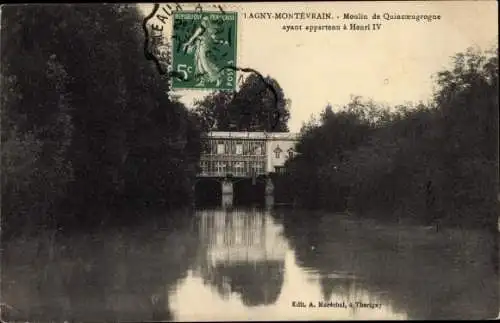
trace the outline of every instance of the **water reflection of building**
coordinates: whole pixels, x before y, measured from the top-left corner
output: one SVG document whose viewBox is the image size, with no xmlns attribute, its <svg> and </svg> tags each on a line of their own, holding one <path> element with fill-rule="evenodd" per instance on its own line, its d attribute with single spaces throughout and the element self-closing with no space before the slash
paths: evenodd
<svg viewBox="0 0 500 323">
<path fill-rule="evenodd" d="M 197 270 L 206 283 L 213 285 L 218 290 L 220 295 L 225 298 L 234 292 L 240 295 L 244 304 L 248 306 L 252 306 L 275 303 L 280 293 L 283 282 L 283 276 L 286 247 L 285 243 L 278 228 L 273 222 L 270 216 L 260 211 L 242 211 L 235 210 L 227 212 L 219 211 L 203 211 L 199 213 L 199 229 L 200 243 Z"/>
</svg>

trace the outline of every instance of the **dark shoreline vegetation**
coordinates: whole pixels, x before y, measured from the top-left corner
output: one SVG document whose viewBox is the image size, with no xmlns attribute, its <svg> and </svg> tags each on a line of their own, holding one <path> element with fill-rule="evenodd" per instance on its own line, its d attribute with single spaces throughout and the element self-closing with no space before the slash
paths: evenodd
<svg viewBox="0 0 500 323">
<path fill-rule="evenodd" d="M 191 188 L 200 154 L 200 131 L 196 118 L 184 105 L 168 96 L 168 80 L 160 76 L 153 64 L 144 57 L 144 36 L 141 28 L 142 16 L 134 5 L 101 5 L 97 11 L 94 5 L 32 5 L 28 6 L 3 6 L 2 11 L 2 236 L 21 231 L 35 232 L 43 228 L 88 229 L 108 223 L 139 221 L 154 209 L 175 210 L 191 204 Z"/>
<path fill-rule="evenodd" d="M 372 216 L 391 221 L 409 220 L 419 224 L 490 228 L 496 229 L 498 209 L 498 51 L 483 53 L 477 50 L 470 49 L 453 57 L 453 67 L 437 74 L 437 89 L 431 103 L 389 108 L 359 97 L 353 97 L 351 103 L 335 113 L 329 105 L 323 112 L 318 121 L 312 120 L 303 126 L 300 141 L 297 147 L 298 156 L 287 164 L 290 186 L 295 188 L 293 193 L 295 201 L 302 207 L 325 209 L 338 212 L 347 210 L 360 216 Z"/>
<path fill-rule="evenodd" d="M 242 131 L 288 131 L 288 101 L 275 79 L 268 78 L 278 91 L 278 106 L 272 106 L 268 91 L 263 90 L 255 77 L 249 77 L 237 94 L 214 93 L 197 103 L 192 111 L 168 95 L 168 82 L 143 55 L 144 39 L 141 15 L 133 5 L 102 5 L 99 10 L 89 5 L 2 6 L 2 104 L 1 115 L 2 147 L 2 239 L 18 234 L 36 233 L 44 229 L 88 230 L 107 225 L 139 223 L 154 214 L 179 214 L 178 209 L 190 209 L 193 197 L 192 188 L 202 147 L 200 135 L 208 129 Z M 450 68 L 438 74 L 435 95 L 431 103 L 388 108 L 356 96 L 345 108 L 336 111 L 327 106 L 318 121 L 312 121 L 303 126 L 297 150 L 299 154 L 287 164 L 288 175 L 283 178 L 296 207 L 342 212 L 347 210 L 359 217 L 372 217 L 393 222 L 410 221 L 421 224 L 496 229 L 498 204 L 498 50 L 490 52 L 468 51 L 455 57 Z M 278 109 L 280 117 L 278 126 L 270 130 L 270 116 Z"/>
</svg>

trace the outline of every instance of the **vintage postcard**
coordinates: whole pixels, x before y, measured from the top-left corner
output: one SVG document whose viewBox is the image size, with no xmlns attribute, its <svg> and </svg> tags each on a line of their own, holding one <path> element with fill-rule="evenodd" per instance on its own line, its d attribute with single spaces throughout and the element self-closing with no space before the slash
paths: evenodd
<svg viewBox="0 0 500 323">
<path fill-rule="evenodd" d="M 500 201 L 498 167 L 498 4 L 494 1 L 462 1 L 238 2 L 90 4 L 16 4 L 0 6 L 1 146 L 1 231 L 0 322 L 92 322 L 336 320 L 414 320 L 497 319 L 499 312 L 499 219 Z"/>
</svg>

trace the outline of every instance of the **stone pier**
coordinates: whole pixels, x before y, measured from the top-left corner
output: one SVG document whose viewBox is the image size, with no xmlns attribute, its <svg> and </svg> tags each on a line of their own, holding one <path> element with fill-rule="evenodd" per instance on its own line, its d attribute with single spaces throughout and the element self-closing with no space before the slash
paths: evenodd
<svg viewBox="0 0 500 323">
<path fill-rule="evenodd" d="M 274 185 L 272 180 L 269 176 L 266 180 L 265 193 L 265 203 L 267 208 L 272 208 L 274 205 Z"/>
<path fill-rule="evenodd" d="M 222 189 L 222 205 L 224 208 L 228 208 L 232 207 L 234 198 L 233 189 L 233 183 L 232 181 L 228 179 L 224 179 L 221 183 Z"/>
</svg>

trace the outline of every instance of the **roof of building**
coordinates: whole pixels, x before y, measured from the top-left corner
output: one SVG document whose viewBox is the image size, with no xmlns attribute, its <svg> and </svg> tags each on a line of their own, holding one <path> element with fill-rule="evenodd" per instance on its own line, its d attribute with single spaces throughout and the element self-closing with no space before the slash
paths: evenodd
<svg viewBox="0 0 500 323">
<path fill-rule="evenodd" d="M 257 139 L 278 140 L 298 140 L 298 134 L 289 132 L 229 132 L 217 131 L 213 131 L 207 133 L 205 137 L 211 138 L 224 139 Z"/>
</svg>

